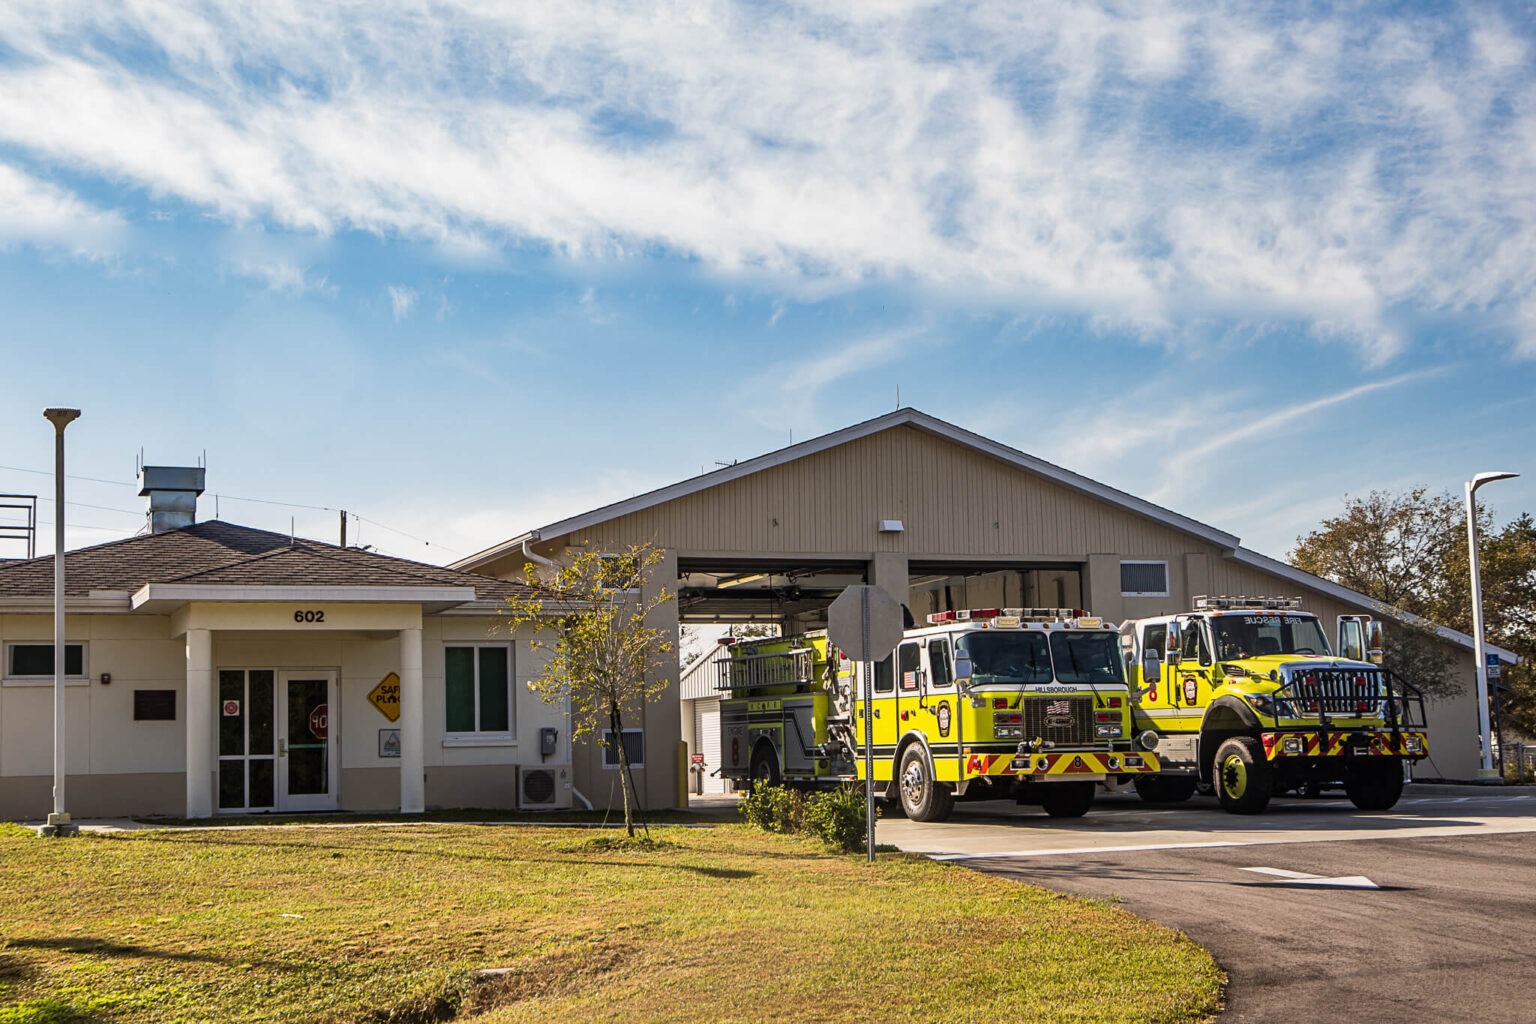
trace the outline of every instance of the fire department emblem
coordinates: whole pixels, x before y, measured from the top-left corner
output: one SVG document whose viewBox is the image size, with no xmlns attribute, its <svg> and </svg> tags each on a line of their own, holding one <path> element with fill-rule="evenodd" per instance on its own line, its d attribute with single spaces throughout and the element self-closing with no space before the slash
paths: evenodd
<svg viewBox="0 0 1536 1024">
<path fill-rule="evenodd" d="M 1195 704 L 1198 694 L 1198 683 L 1196 677 L 1192 676 L 1186 676 L 1183 681 L 1183 693 L 1186 704 Z"/>
<path fill-rule="evenodd" d="M 946 738 L 949 734 L 951 723 L 951 712 L 948 703 L 942 703 L 938 706 L 937 713 L 937 723 L 940 736 Z"/>
</svg>

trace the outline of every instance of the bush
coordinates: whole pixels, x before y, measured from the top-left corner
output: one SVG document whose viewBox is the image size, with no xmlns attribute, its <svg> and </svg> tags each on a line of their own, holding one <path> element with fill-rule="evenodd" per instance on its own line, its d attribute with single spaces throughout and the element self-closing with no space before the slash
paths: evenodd
<svg viewBox="0 0 1536 1024">
<path fill-rule="evenodd" d="M 798 832 L 803 829 L 807 802 L 805 796 L 798 792 L 784 787 L 759 784 L 740 803 L 741 812 L 749 823 L 765 831 L 786 834 Z"/>
<path fill-rule="evenodd" d="M 758 785 L 753 792 L 741 800 L 740 809 L 748 823 L 766 831 L 784 834 L 806 833 L 815 836 L 831 849 L 843 852 L 856 852 L 862 849 L 866 841 L 865 805 L 861 789 L 849 786 L 808 795 L 779 786 Z"/>
<path fill-rule="evenodd" d="M 866 807 L 862 791 L 852 786 L 846 786 L 815 794 L 807 803 L 805 814 L 806 829 L 831 849 L 850 853 L 862 850 L 866 842 Z"/>
</svg>

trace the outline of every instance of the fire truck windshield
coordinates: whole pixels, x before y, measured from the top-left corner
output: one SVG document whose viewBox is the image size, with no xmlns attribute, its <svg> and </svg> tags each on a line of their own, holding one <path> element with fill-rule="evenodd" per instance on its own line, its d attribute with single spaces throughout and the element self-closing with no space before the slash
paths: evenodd
<svg viewBox="0 0 1536 1024">
<path fill-rule="evenodd" d="M 1210 622 L 1214 636 L 1218 660 L 1241 659 L 1267 655 L 1325 655 L 1331 653 L 1320 625 L 1315 617 L 1308 615 L 1255 614 L 1228 614 L 1212 616 Z"/>
<path fill-rule="evenodd" d="M 971 655 L 974 683 L 1048 683 L 1053 680 L 1050 656 L 1045 633 L 1037 631 L 987 631 L 962 634 L 957 640 L 957 649 L 966 651 Z"/>
<path fill-rule="evenodd" d="M 1123 669 L 1119 653 L 1118 635 L 1110 632 L 1062 632 L 1050 633 L 1050 645 L 1056 670 L 1056 679 L 1062 683 L 1124 683 Z"/>
</svg>

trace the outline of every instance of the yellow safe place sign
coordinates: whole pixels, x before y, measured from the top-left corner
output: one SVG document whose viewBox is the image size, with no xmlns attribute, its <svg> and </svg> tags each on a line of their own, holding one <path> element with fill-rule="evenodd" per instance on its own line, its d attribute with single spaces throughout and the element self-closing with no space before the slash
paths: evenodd
<svg viewBox="0 0 1536 1024">
<path fill-rule="evenodd" d="M 398 675 L 392 671 L 382 679 L 369 693 L 367 699 L 374 706 L 391 722 L 397 721 L 399 716 L 400 682 Z"/>
</svg>

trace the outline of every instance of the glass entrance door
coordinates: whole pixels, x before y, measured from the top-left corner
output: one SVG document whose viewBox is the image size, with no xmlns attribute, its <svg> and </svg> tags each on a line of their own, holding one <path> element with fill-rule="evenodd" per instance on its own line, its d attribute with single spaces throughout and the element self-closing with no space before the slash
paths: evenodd
<svg viewBox="0 0 1536 1024">
<path fill-rule="evenodd" d="M 328 810 L 337 808 L 338 761 L 335 756 L 334 701 L 335 679 L 330 673 L 291 672 L 279 676 L 277 717 L 279 726 L 277 766 L 277 787 L 280 808 L 287 810 Z"/>
</svg>

